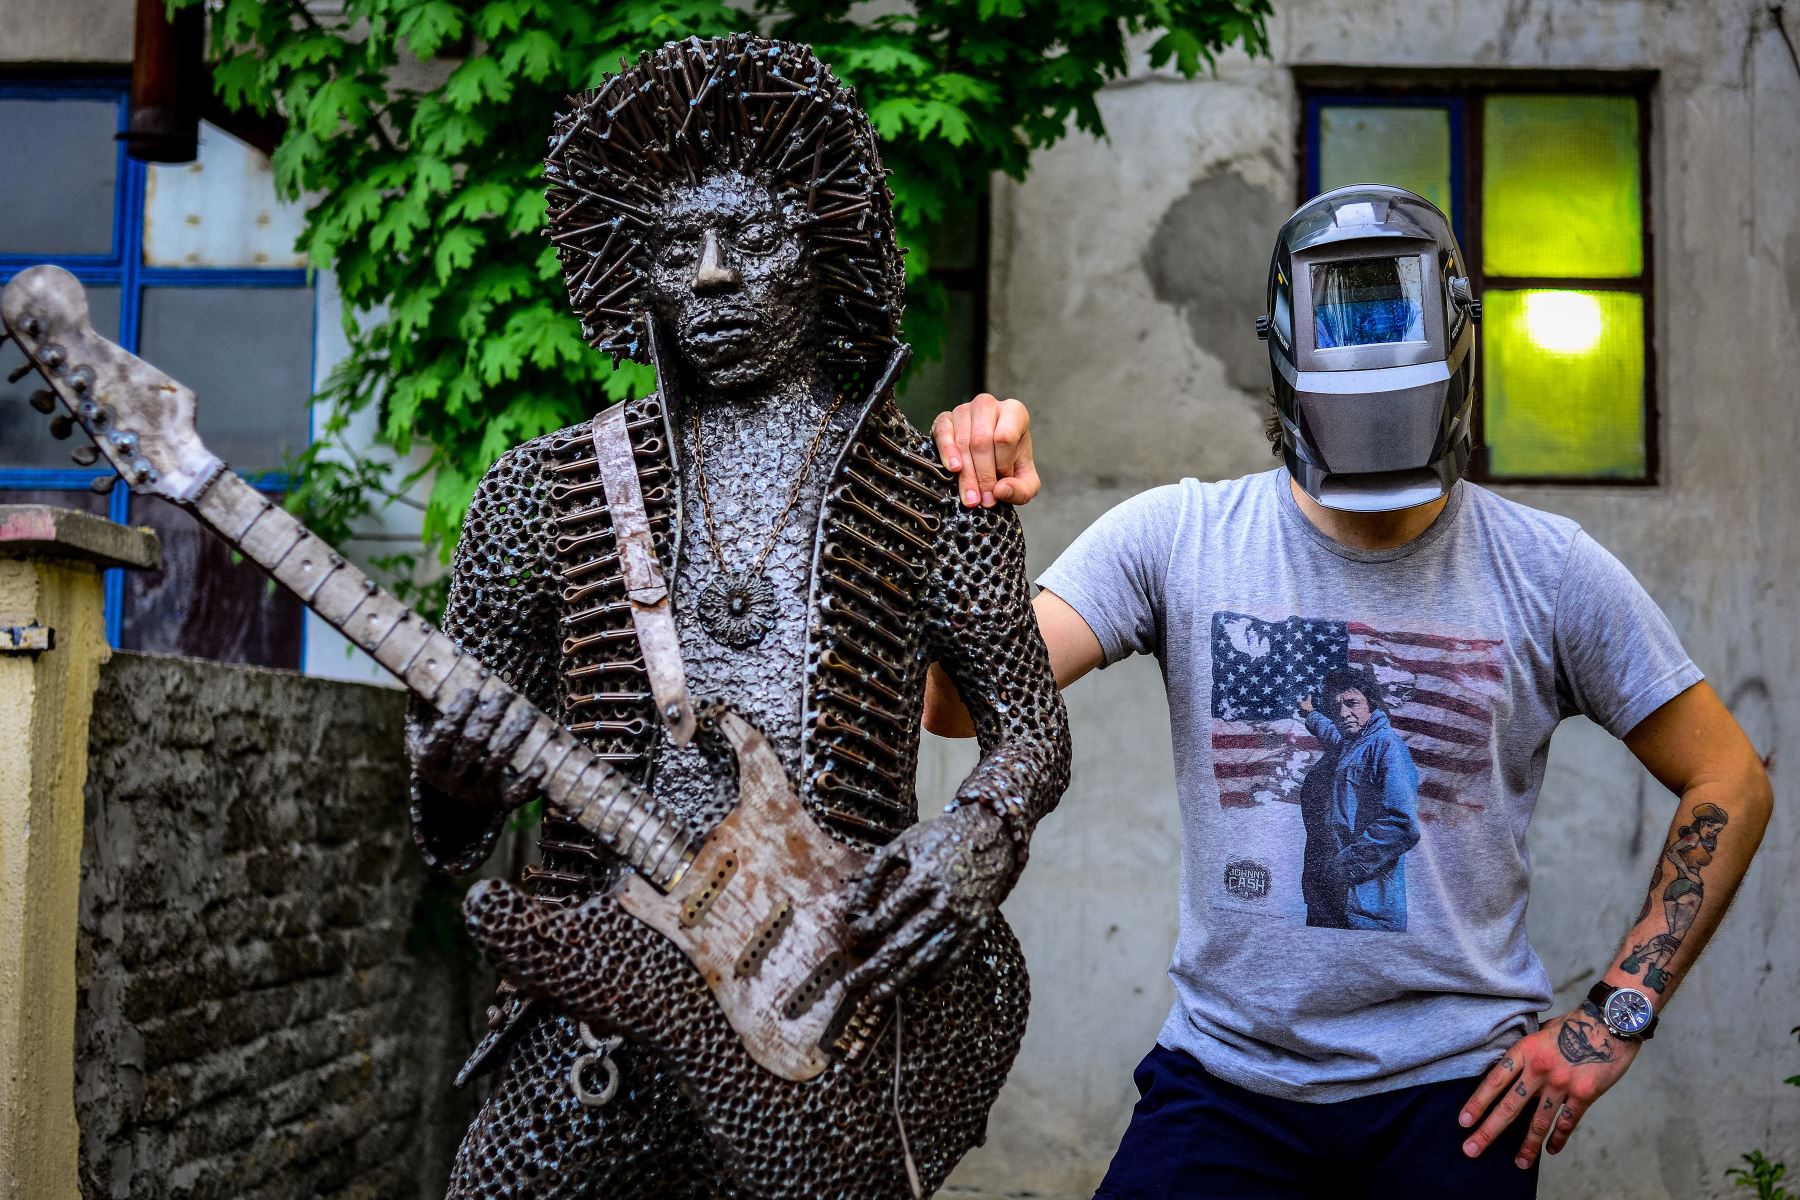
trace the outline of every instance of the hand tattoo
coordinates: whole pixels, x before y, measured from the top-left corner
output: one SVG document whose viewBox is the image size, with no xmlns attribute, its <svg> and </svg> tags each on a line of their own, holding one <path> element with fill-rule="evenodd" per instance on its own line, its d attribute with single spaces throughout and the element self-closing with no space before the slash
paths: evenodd
<svg viewBox="0 0 1800 1200">
<path fill-rule="evenodd" d="M 1610 1041 L 1595 1021 L 1585 1019 L 1588 1005 L 1584 1004 L 1581 1012 L 1569 1014 L 1565 1019 L 1557 1034 L 1558 1049 L 1567 1062 L 1578 1065 L 1613 1061 L 1616 1053 Z M 1599 1040 L 1595 1042 L 1596 1033 Z"/>
</svg>

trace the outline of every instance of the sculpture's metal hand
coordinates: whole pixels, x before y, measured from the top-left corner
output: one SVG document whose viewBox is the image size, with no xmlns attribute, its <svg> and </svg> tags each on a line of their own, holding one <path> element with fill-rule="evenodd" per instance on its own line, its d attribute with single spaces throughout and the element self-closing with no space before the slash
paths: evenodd
<svg viewBox="0 0 1800 1200">
<path fill-rule="evenodd" d="M 1014 847 L 1002 818 L 982 806 L 968 805 L 911 827 L 877 853 L 851 888 L 850 909 L 865 914 L 851 923 L 853 933 L 878 949 L 845 980 L 847 993 L 867 992 L 871 1003 L 881 1004 L 918 977 L 954 961 L 991 921 L 1014 879 Z"/>
<path fill-rule="evenodd" d="M 471 807 L 487 807 L 497 803 L 508 811 L 522 806 L 535 795 L 540 781 L 538 770 L 522 773 L 511 768 L 507 763 L 532 728 L 533 715 L 522 708 L 503 720 L 510 699 L 500 696 L 480 703 L 474 689 L 462 689 L 441 714 L 415 713 L 407 728 L 406 749 L 413 768 L 422 780 L 441 793 Z"/>
</svg>

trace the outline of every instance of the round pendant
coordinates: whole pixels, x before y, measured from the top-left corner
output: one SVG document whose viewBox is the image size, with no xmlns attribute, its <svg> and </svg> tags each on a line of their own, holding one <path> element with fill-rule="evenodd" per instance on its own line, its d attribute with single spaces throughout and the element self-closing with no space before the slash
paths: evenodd
<svg viewBox="0 0 1800 1200">
<path fill-rule="evenodd" d="M 758 643 L 767 635 L 776 617 L 774 588 L 762 574 L 721 574 L 714 575 L 700 595 L 697 610 L 702 626 L 713 639 L 726 646 L 741 649 Z"/>
</svg>

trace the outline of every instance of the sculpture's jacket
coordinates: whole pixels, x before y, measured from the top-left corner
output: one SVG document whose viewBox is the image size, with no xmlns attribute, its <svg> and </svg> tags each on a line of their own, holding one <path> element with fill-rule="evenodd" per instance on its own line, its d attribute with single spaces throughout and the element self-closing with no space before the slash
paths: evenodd
<svg viewBox="0 0 1800 1200">
<path fill-rule="evenodd" d="M 864 850 L 884 844 L 918 819 L 914 787 L 926 669 L 935 660 L 947 670 L 973 717 L 983 759 L 958 791 L 958 800 L 1015 806 L 1028 827 L 1059 798 L 1069 775 L 1066 719 L 1031 608 L 1018 519 L 1009 506 L 969 510 L 958 502 L 955 477 L 939 466 L 932 448 L 883 392 L 868 400 L 828 480 L 814 547 L 798 763 L 788 763 L 803 798 L 824 827 Z M 458 548 L 443 629 L 546 711 L 554 713 L 620 770 L 649 779 L 660 732 L 618 567 L 589 422 L 523 444 L 499 459 L 477 489 Z M 627 403 L 626 421 L 664 574 L 673 581 L 683 502 L 666 407 L 655 396 Z M 497 808 L 470 810 L 414 778 L 411 810 L 416 841 L 430 865 L 457 872 L 473 870 L 490 853 L 508 817 Z M 543 860 L 525 871 L 537 897 L 572 904 L 611 884 L 618 866 L 579 829 L 546 811 L 538 836 Z M 464 1078 L 506 1041 L 526 1005 L 515 996 L 490 1014 L 490 1032 L 464 1070 Z"/>
</svg>

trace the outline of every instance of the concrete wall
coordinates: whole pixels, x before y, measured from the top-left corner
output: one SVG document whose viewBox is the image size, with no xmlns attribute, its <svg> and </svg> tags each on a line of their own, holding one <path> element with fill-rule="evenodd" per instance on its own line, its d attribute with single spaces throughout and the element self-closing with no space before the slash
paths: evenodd
<svg viewBox="0 0 1800 1200">
<path fill-rule="evenodd" d="M 76 1087 L 83 1195 L 101 1197 L 405 1198 L 441 1196 L 451 1157 L 471 1112 L 450 1079 L 473 1040 L 469 1013 L 479 1011 L 473 963 L 420 946 L 414 920 L 426 878 L 407 833 L 400 693 L 271 671 L 119 653 L 104 668 L 92 718 L 82 871 Z"/>
<path fill-rule="evenodd" d="M 1668 5 L 1660 0 L 1276 0 L 1273 61 L 1227 60 L 1215 79 L 1189 83 L 1143 69 L 1100 99 L 1110 140 L 1074 137 L 1038 157 L 1026 185 L 1000 184 L 996 199 L 989 385 L 1031 403 L 1046 495 L 1025 513 L 1034 559 L 1043 565 L 1108 506 L 1143 488 L 1186 475 L 1224 478 L 1272 465 L 1259 430 L 1262 347 L 1250 333 L 1274 232 L 1294 203 L 1298 106 L 1290 68 L 1303 65 L 1659 69 L 1653 105 L 1653 194 L 1663 481 L 1658 488 L 1506 488 L 1508 496 L 1575 517 L 1638 573 L 1775 768 L 1778 813 L 1736 908 L 1670 1009 L 1664 1031 L 1542 1175 L 1545 1198 L 1687 1198 L 1729 1195 L 1723 1172 L 1754 1146 L 1800 1163 L 1800 1094 L 1779 1081 L 1800 1069 L 1800 956 L 1796 956 L 1798 822 L 1786 804 L 1800 744 L 1800 646 L 1792 619 L 1800 570 L 1800 427 L 1791 382 L 1800 375 L 1800 75 L 1760 0 Z M 968 1195 L 1086 1196 L 1104 1169 L 1135 1097 L 1128 1075 L 1152 1041 L 1172 995 L 1163 971 L 1175 936 L 1178 830 L 1160 677 L 1147 659 L 1104 672 L 1069 693 L 1077 757 L 1071 791 L 1035 841 L 1032 866 L 1008 907 L 1033 969 L 1034 1010 L 1021 1061 L 993 1116 L 991 1140 L 952 1179 Z M 1674 802 L 1618 744 L 1583 720 L 1558 733 L 1531 842 L 1537 880 L 1529 921 L 1564 1008 L 1573 1006 L 1634 916 Z M 954 752 L 928 765 L 927 784 L 947 795 L 962 762 Z"/>
<path fill-rule="evenodd" d="M 135 12 L 132 0 L 0 0 L 0 61 L 24 63 L 120 63 L 131 59 Z"/>
</svg>

